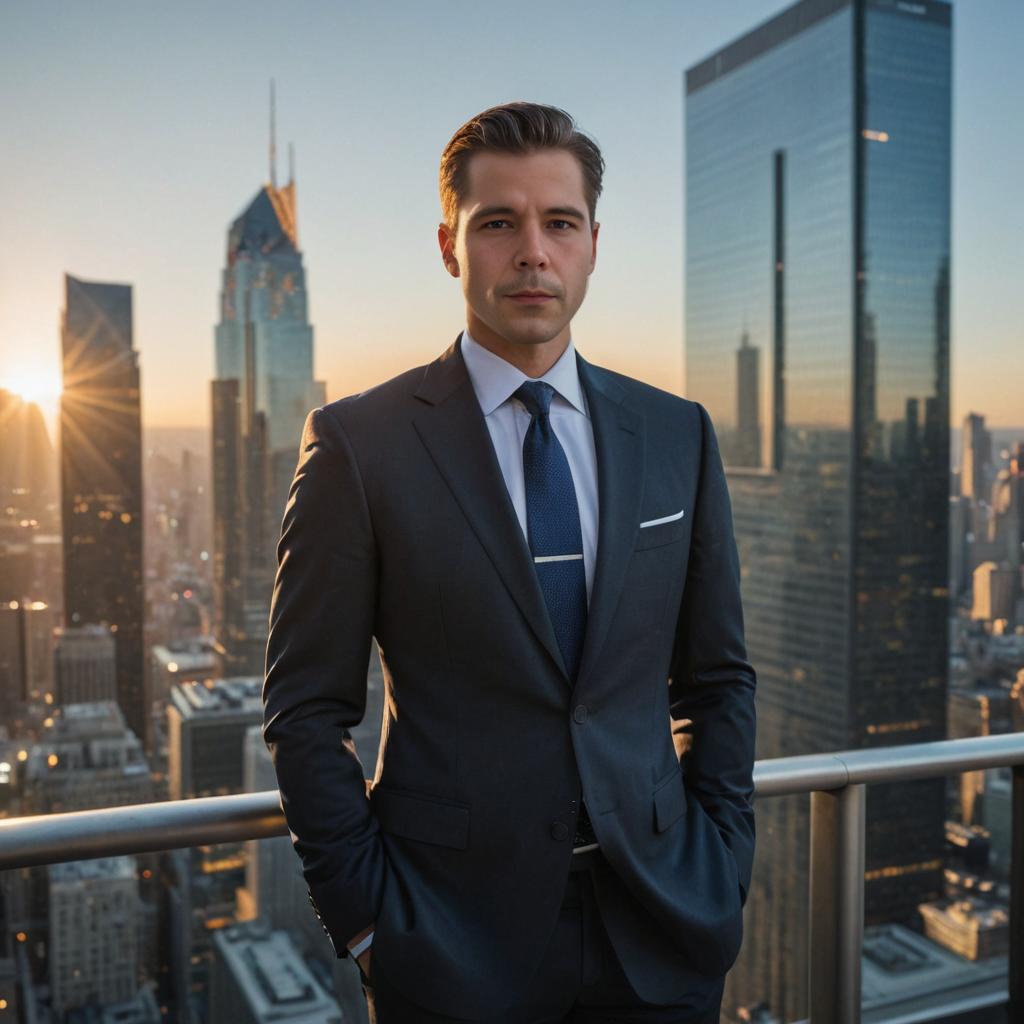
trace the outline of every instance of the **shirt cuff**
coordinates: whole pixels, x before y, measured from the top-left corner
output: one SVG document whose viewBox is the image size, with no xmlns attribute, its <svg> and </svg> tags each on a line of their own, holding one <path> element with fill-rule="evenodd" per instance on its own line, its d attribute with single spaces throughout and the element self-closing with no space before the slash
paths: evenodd
<svg viewBox="0 0 1024 1024">
<path fill-rule="evenodd" d="M 372 931 L 358 943 L 348 950 L 350 956 L 355 959 L 359 957 L 366 949 L 370 948 L 374 935 Z"/>
</svg>

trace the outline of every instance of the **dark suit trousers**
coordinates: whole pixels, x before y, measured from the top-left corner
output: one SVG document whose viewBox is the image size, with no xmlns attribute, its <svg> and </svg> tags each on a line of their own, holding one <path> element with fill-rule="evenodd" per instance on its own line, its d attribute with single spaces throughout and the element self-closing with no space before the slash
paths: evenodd
<svg viewBox="0 0 1024 1024">
<path fill-rule="evenodd" d="M 540 967 L 514 1006 L 486 1020 L 491 1024 L 635 1024 L 718 1024 L 725 978 L 709 978 L 706 985 L 689 993 L 685 1001 L 669 1007 L 643 1003 L 629 984 L 599 915 L 589 870 L 570 872 L 558 922 L 551 936 Z M 371 1024 L 463 1024 L 463 1019 L 430 1012 L 416 1005 L 391 986 L 386 973 L 380 977 L 371 955 L 369 979 L 363 979 Z"/>
</svg>

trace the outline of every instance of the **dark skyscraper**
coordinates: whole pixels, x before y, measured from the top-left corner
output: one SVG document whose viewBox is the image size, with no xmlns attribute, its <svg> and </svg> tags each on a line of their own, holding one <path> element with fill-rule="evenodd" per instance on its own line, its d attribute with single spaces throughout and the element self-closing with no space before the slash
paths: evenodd
<svg viewBox="0 0 1024 1024">
<path fill-rule="evenodd" d="M 759 758 L 944 739 L 947 656 L 951 9 L 939 0 L 802 0 L 686 73 L 686 333 L 688 394 L 708 407 L 722 436 L 743 570 L 743 592 L 750 657 L 758 670 Z M 731 977 L 726 1006 L 765 999 L 782 1021 L 806 1016 L 808 834 L 806 801 L 788 797 L 759 804 L 757 869 L 747 907 L 745 947 Z M 917 905 L 942 894 L 944 780 L 868 789 L 865 921 L 915 920 Z M 752 337 L 771 339 L 761 362 L 764 456 L 755 472 L 744 457 L 744 364 L 735 353 L 734 324 L 746 312 Z"/>
<path fill-rule="evenodd" d="M 87 282 L 65 275 L 66 295 L 62 329 L 63 385 L 60 408 L 60 431 L 65 620 L 67 626 L 107 623 L 116 639 L 116 698 L 132 731 L 144 735 L 142 510 L 141 429 L 138 353 L 133 349 L 132 289 L 126 285 Z"/>
<path fill-rule="evenodd" d="M 216 328 L 216 378 L 212 383 L 215 625 L 225 674 L 263 674 L 270 600 L 276 568 L 276 546 L 305 418 L 310 409 L 325 402 L 324 384 L 313 380 L 313 329 L 308 321 L 304 266 L 298 245 L 294 179 L 278 189 L 273 165 L 270 184 L 265 185 L 231 226 L 228 235 L 226 266 L 222 274 L 221 319 Z"/>
</svg>

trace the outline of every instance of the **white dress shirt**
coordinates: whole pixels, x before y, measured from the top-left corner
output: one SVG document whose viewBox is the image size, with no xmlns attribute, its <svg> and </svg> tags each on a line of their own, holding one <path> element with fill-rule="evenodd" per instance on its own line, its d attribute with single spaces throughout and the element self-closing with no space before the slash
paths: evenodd
<svg viewBox="0 0 1024 1024">
<path fill-rule="evenodd" d="M 531 379 L 519 369 L 482 346 L 465 330 L 462 335 L 461 350 L 477 399 L 482 410 L 500 468 L 523 533 L 527 537 L 526 499 L 523 463 L 523 443 L 532 418 L 524 405 L 512 396 L 522 383 Z M 550 423 L 568 459 L 579 510 L 588 603 L 592 592 L 598 532 L 598 504 L 596 450 L 586 397 L 580 382 L 574 346 L 571 339 L 562 357 L 540 378 L 556 390 L 550 406 Z"/>
</svg>

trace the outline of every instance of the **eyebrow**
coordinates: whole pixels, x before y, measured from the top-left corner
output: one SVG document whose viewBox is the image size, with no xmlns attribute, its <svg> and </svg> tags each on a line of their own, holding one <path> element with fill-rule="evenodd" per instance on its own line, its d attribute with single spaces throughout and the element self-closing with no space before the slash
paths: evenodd
<svg viewBox="0 0 1024 1024">
<path fill-rule="evenodd" d="M 488 206 L 479 210 L 471 217 L 471 221 L 475 223 L 482 219 L 500 216 L 515 216 L 516 212 L 512 208 L 505 206 Z M 552 216 L 571 217 L 583 221 L 586 215 L 579 209 L 571 206 L 550 207 L 544 211 L 544 216 Z"/>
</svg>

